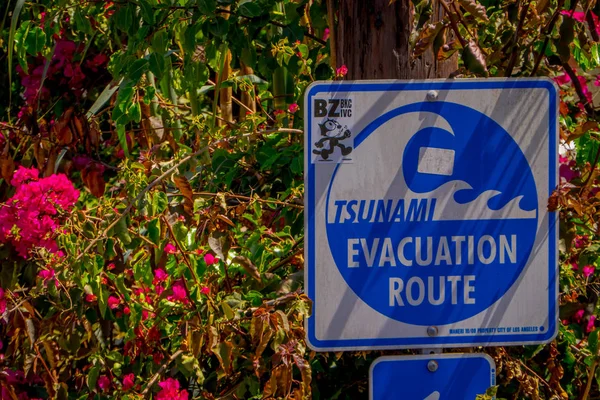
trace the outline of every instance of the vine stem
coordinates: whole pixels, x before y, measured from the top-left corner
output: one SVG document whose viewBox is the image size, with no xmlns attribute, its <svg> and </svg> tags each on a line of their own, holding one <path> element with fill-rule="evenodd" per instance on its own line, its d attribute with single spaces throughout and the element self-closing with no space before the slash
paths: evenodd
<svg viewBox="0 0 600 400">
<path fill-rule="evenodd" d="M 129 214 L 134 207 L 146 194 L 149 191 L 178 169 L 181 166 L 215 146 L 223 143 L 227 143 L 231 141 L 258 136 L 265 134 L 279 132 L 287 132 L 292 129 L 288 129 L 281 128 L 256 132 L 219 139 L 208 145 L 183 158 L 155 179 L 143 189 L 134 200 L 130 202 L 122 213 L 96 238 L 92 240 L 80 254 L 76 257 L 75 262 L 79 261 L 85 255 L 89 253 L 89 252 L 97 242 L 103 239 L 111 229 L 115 227 L 118 222 L 124 217 Z M 300 130 L 293 130 L 301 132 Z"/>
<path fill-rule="evenodd" d="M 595 371 L 599 363 L 599 359 L 597 358 L 596 358 L 593 363 L 588 372 L 586 388 L 581 398 L 581 400 L 587 400 L 591 387 L 592 384 Z"/>
<path fill-rule="evenodd" d="M 568 75 L 577 93 L 579 98 L 585 109 L 591 118 L 595 118 L 595 112 L 592 104 L 588 100 L 583 90 L 583 88 L 575 72 L 572 68 L 568 63 L 562 63 L 563 68 Z"/>
<path fill-rule="evenodd" d="M 460 33 L 458 26 L 454 18 L 453 17 L 454 15 L 444 0 L 440 0 L 439 2 L 442 6 L 450 21 L 451 26 L 454 32 L 462 47 L 465 48 L 467 45 L 467 43 Z"/>
<path fill-rule="evenodd" d="M 145 388 L 142 393 L 143 397 L 147 395 L 149 391 L 156 382 L 160 376 L 171 362 L 175 360 L 177 357 L 183 353 L 183 350 L 179 350 L 172 354 L 171 356 L 159 369 L 153 376 L 150 380 Z"/>
</svg>

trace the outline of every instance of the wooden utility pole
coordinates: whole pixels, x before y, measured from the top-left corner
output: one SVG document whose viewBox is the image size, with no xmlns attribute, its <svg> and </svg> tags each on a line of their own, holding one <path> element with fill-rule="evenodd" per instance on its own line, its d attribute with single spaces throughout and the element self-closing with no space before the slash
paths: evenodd
<svg viewBox="0 0 600 400">
<path fill-rule="evenodd" d="M 433 52 L 430 48 L 419 59 L 411 60 L 409 38 L 412 27 L 410 0 L 397 0 L 390 4 L 390 0 L 337 0 L 337 8 L 332 7 L 337 22 L 332 39 L 336 42 L 332 49 L 335 53 L 336 67 L 346 65 L 348 69 L 347 79 L 423 79 L 446 78 L 457 69 L 457 60 L 456 56 L 440 63 L 433 57 Z M 430 23 L 441 19 L 443 11 L 434 0 L 434 10 Z M 335 3 L 331 0 L 327 4 Z"/>
</svg>

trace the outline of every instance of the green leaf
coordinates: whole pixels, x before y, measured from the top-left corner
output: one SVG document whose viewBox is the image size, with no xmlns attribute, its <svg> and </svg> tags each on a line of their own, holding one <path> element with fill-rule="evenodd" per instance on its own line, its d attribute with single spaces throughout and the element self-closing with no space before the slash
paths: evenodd
<svg viewBox="0 0 600 400">
<path fill-rule="evenodd" d="M 147 226 L 148 236 L 149 238 L 154 244 L 159 245 L 160 241 L 160 223 L 159 219 L 154 219 L 149 222 Z"/>
<path fill-rule="evenodd" d="M 116 26 L 121 30 L 127 32 L 133 24 L 133 8 L 129 6 L 125 6 L 119 8 L 115 13 L 115 14 L 112 18 L 115 22 Z"/>
<path fill-rule="evenodd" d="M 241 61 L 248 67 L 252 68 L 256 68 L 256 57 L 257 59 L 256 51 L 254 47 L 254 45 L 249 44 L 242 49 L 241 56 Z"/>
<path fill-rule="evenodd" d="M 137 123 L 141 122 L 141 108 L 139 102 L 134 102 L 128 110 L 128 115 L 131 120 Z"/>
<path fill-rule="evenodd" d="M 262 8 L 252 0 L 244 0 L 239 3 L 238 10 L 242 16 L 251 18 L 259 16 L 263 14 L 263 8 Z"/>
<path fill-rule="evenodd" d="M 168 201 L 167 197 L 165 193 L 161 191 L 156 191 L 153 195 L 153 200 L 152 202 L 154 210 L 155 215 L 156 215 L 160 214 L 166 210 L 168 203 Z"/>
<path fill-rule="evenodd" d="M 308 46 L 304 44 L 300 44 L 299 46 L 298 44 L 298 50 L 300 53 L 303 59 L 304 59 L 308 58 L 309 52 Z"/>
<path fill-rule="evenodd" d="M 592 58 L 596 66 L 599 66 L 600 64 L 600 48 L 599 50 L 600 44 L 598 43 L 594 43 L 591 48 L 591 52 Z"/>
<path fill-rule="evenodd" d="M 126 219 L 128 218 L 124 217 L 121 217 L 116 224 L 114 228 L 115 234 L 124 244 L 128 244 L 131 242 L 131 238 L 129 233 L 127 224 Z"/>
<path fill-rule="evenodd" d="M 41 28 L 36 26 L 30 29 L 25 40 L 25 47 L 28 53 L 33 56 L 37 56 L 43 49 L 45 45 L 46 39 L 46 34 Z"/>
<path fill-rule="evenodd" d="M 123 124 L 118 124 L 117 127 L 117 134 L 119 142 L 123 150 L 126 157 L 129 157 L 129 152 L 127 144 L 126 136 L 126 132 L 125 125 Z"/>
<path fill-rule="evenodd" d="M 598 335 L 600 330 L 599 329 L 595 329 L 595 330 L 591 332 L 588 338 L 588 347 L 590 351 L 593 355 L 598 355 Z"/>
<path fill-rule="evenodd" d="M 15 34 L 18 20 L 23 7 L 25 3 L 25 0 L 17 0 L 12 14 L 9 34 L 8 45 L 8 67 L 9 87 L 12 86 L 12 76 L 13 54 L 13 49 L 15 42 Z M 9 102 L 11 101 L 12 95 L 12 90 L 8 90 L 9 94 Z M 27 67 L 23 69 L 27 74 Z"/>
<path fill-rule="evenodd" d="M 152 52 L 149 57 L 149 67 L 151 72 L 159 79 L 164 75 L 165 69 L 165 60 L 164 56 L 156 52 Z"/>
<path fill-rule="evenodd" d="M 93 30 L 90 22 L 87 17 L 83 15 L 80 9 L 76 9 L 74 13 L 74 18 L 77 29 L 78 30 L 90 35 L 94 34 L 93 33 Z"/>
<path fill-rule="evenodd" d="M 103 285 L 99 282 L 98 281 L 98 285 L 100 289 L 98 292 L 98 298 L 97 300 L 100 313 L 100 314 L 104 319 L 106 316 L 107 309 L 107 304 L 108 294 Z M 100 276 L 98 276 L 98 280 L 100 280 Z"/>
<path fill-rule="evenodd" d="M 150 105 L 156 94 L 156 88 L 153 86 L 147 86 L 144 91 L 145 91 L 144 97 L 143 99 L 144 103 Z"/>
<path fill-rule="evenodd" d="M 217 6 L 216 0 L 197 0 L 197 4 L 199 11 L 203 14 L 214 14 L 215 11 Z"/>
<path fill-rule="evenodd" d="M 90 390 L 94 390 L 96 389 L 97 381 L 98 378 L 100 373 L 100 366 L 96 365 L 91 368 L 90 369 L 87 376 L 87 384 Z"/>
<path fill-rule="evenodd" d="M 17 54 L 19 64 L 25 73 L 28 74 L 28 65 L 26 57 L 27 51 L 27 47 L 26 43 L 27 37 L 29 33 L 31 22 L 26 20 L 19 28 L 15 35 L 14 42 Z"/>
<path fill-rule="evenodd" d="M 148 0 L 139 0 L 140 9 L 143 20 L 149 25 L 154 25 L 155 21 L 154 15 L 154 11 L 150 4 L 149 4 Z"/>
<path fill-rule="evenodd" d="M 119 291 L 123 296 L 125 300 L 125 301 L 129 302 L 130 300 L 129 290 L 126 288 L 124 280 L 125 278 L 123 274 L 121 274 L 116 278 L 115 282 L 117 287 Z"/>
<path fill-rule="evenodd" d="M 88 111 L 86 115 L 89 118 L 97 113 L 119 88 L 120 83 L 115 85 L 115 82 L 110 82 L 104 89 L 92 105 Z"/>
<path fill-rule="evenodd" d="M 218 37 L 224 38 L 226 36 L 229 29 L 229 21 L 219 16 L 218 16 L 210 21 L 209 26 L 209 31 L 214 35 Z"/>
<path fill-rule="evenodd" d="M 148 60 L 141 58 L 143 59 L 139 59 L 132 63 L 128 70 L 128 73 L 129 77 L 132 81 L 137 83 L 143 74 L 147 71 L 148 67 Z"/>
</svg>

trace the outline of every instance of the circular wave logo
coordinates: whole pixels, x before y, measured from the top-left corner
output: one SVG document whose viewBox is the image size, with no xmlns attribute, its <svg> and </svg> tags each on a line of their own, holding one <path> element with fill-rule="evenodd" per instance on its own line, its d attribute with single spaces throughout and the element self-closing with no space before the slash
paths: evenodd
<svg viewBox="0 0 600 400">
<path fill-rule="evenodd" d="M 339 164 L 335 169 L 327 192 L 326 228 L 332 254 L 339 271 L 352 290 L 373 309 L 395 320 L 418 325 L 449 324 L 469 318 L 487 309 L 506 293 L 520 276 L 533 249 L 538 225 L 538 204 L 534 178 L 526 158 L 508 132 L 491 118 L 469 107 L 447 102 L 422 102 L 399 107 L 375 119 L 354 140 L 353 164 Z"/>
</svg>

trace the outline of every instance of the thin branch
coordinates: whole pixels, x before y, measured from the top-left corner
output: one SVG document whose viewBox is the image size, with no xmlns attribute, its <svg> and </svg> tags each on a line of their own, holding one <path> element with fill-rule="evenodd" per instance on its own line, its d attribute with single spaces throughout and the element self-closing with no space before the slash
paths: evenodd
<svg viewBox="0 0 600 400">
<path fill-rule="evenodd" d="M 522 9 L 520 18 L 514 36 L 513 42 L 513 46 L 518 46 L 518 40 L 519 34 L 524 24 L 525 19 L 529 10 L 530 2 L 528 2 Z M 505 73 L 505 76 L 510 77 L 516 63 L 518 56 L 520 52 L 518 48 L 517 49 L 513 49 L 510 60 Z"/>
<path fill-rule="evenodd" d="M 597 30 L 596 25 L 594 21 L 593 15 L 591 10 L 586 13 L 586 21 L 588 25 L 588 27 L 591 33 L 592 39 L 593 37 L 594 42 L 600 42 L 600 37 Z"/>
<path fill-rule="evenodd" d="M 454 18 L 454 14 L 449 8 L 445 1 L 446 0 L 441 0 L 439 1 L 448 17 L 450 21 L 451 26 L 454 32 L 462 47 L 465 48 L 467 45 L 467 43 L 460 33 L 458 26 Z"/>
<path fill-rule="evenodd" d="M 269 273 L 273 273 L 278 269 L 284 265 L 288 263 L 299 253 L 304 250 L 302 249 L 297 249 L 297 248 L 300 244 L 304 242 L 304 237 L 300 239 L 295 243 L 290 251 L 290 254 L 272 267 L 268 270 Z"/>
<path fill-rule="evenodd" d="M 586 385 L 585 390 L 581 398 L 581 400 L 587 400 L 595 374 L 595 371 L 600 361 L 597 357 L 596 357 L 588 372 L 587 380 L 587 384 Z"/>
<path fill-rule="evenodd" d="M 580 100 L 589 116 L 593 118 L 595 117 L 595 112 L 592 104 L 588 100 L 583 90 L 583 88 L 575 72 L 572 68 L 568 63 L 563 63 L 562 65 L 565 71 L 569 76 L 573 85 L 574 86 Z"/>
<path fill-rule="evenodd" d="M 173 354 L 160 368 L 154 375 L 150 380 L 145 388 L 142 393 L 143 396 L 147 395 L 150 390 L 152 387 L 156 382 L 160 376 L 166 369 L 169 364 L 173 361 L 180 355 L 183 353 L 183 350 L 179 350 Z"/>
</svg>

